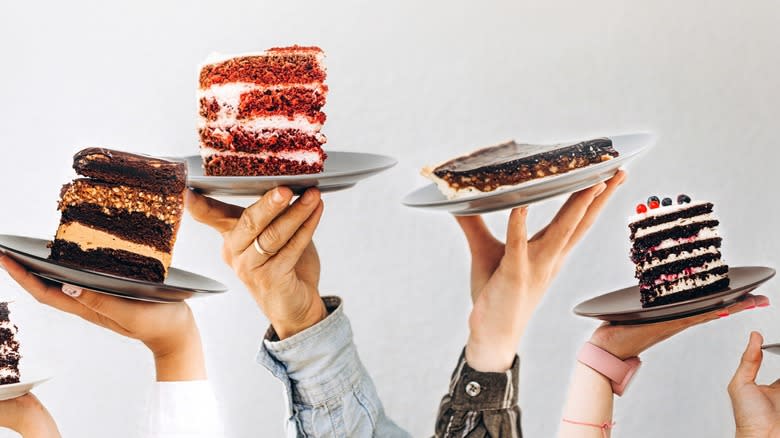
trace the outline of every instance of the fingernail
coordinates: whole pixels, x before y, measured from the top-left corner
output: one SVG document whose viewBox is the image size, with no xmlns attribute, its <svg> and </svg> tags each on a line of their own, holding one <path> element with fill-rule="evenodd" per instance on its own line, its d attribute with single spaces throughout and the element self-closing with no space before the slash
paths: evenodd
<svg viewBox="0 0 780 438">
<path fill-rule="evenodd" d="M 751 306 L 747 306 L 746 305 L 745 310 L 749 310 L 754 309 L 758 306 L 756 305 L 749 305 Z"/>
<path fill-rule="evenodd" d="M 717 314 L 719 318 L 724 318 L 729 316 L 731 314 L 727 311 Z"/>
<path fill-rule="evenodd" d="M 67 295 L 74 298 L 79 297 L 81 294 L 83 289 L 79 287 L 67 284 L 63 284 L 62 287 L 62 291 Z"/>
<path fill-rule="evenodd" d="M 605 191 L 607 186 L 604 182 L 600 183 L 599 188 L 598 187 L 596 194 L 595 192 L 595 196 L 599 196 L 600 195 Z"/>
<path fill-rule="evenodd" d="M 301 200 L 302 204 L 306 205 L 310 205 L 314 202 L 316 197 L 314 191 L 312 190 L 307 190 L 301 198 Z"/>
<path fill-rule="evenodd" d="M 758 303 L 757 307 L 766 307 L 770 306 L 770 303 L 768 302 L 764 302 L 759 304 Z"/>
<path fill-rule="evenodd" d="M 279 190 L 280 189 L 274 189 L 274 191 L 272 195 L 272 201 L 276 203 L 281 203 L 284 201 L 284 197 Z"/>
</svg>

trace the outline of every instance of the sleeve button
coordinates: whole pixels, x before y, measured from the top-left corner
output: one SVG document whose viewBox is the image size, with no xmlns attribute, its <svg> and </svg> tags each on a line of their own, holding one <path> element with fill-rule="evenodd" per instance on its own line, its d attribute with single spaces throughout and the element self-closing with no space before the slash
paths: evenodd
<svg viewBox="0 0 780 438">
<path fill-rule="evenodd" d="M 474 381 L 472 381 L 466 384 L 465 390 L 468 395 L 472 397 L 475 397 L 479 395 L 481 391 L 481 387 L 480 384 Z"/>
</svg>

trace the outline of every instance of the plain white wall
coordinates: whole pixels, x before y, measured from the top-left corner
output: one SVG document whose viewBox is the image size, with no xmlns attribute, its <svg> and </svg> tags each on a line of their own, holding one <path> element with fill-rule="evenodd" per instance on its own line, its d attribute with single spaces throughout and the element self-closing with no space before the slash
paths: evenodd
<svg viewBox="0 0 780 438">
<path fill-rule="evenodd" d="M 166 155 L 197 154 L 195 91 L 196 65 L 212 51 L 239 52 L 295 43 L 321 45 L 327 52 L 329 94 L 325 130 L 329 149 L 384 153 L 401 160 L 395 168 L 348 191 L 326 196 L 326 213 L 316 239 L 323 259 L 322 292 L 343 295 L 363 360 L 373 376 L 388 413 L 416 437 L 431 434 L 437 406 L 466 335 L 468 260 L 464 243 L 453 220 L 445 214 L 411 210 L 400 205 L 401 196 L 421 184 L 418 168 L 478 146 L 510 138 L 545 141 L 648 129 L 660 134 L 657 148 L 630 167 L 630 179 L 574 254 L 532 321 L 522 346 L 521 399 L 524 429 L 528 437 L 550 437 L 556 430 L 575 351 L 597 324 L 571 314 L 572 307 L 585 298 L 633 283 L 624 218 L 648 195 L 686 193 L 716 202 L 726 240 L 725 255 L 729 263 L 777 265 L 778 163 L 777 128 L 780 67 L 780 6 L 777 2 L 583 1 L 329 1 L 113 2 L 74 0 L 66 2 L 5 2 L 0 10 L 0 191 L 3 203 L 0 232 L 50 237 L 57 224 L 56 202 L 60 185 L 71 178 L 70 158 L 82 146 L 101 145 Z M 68 437 L 133 437 L 153 375 L 150 357 L 141 346 L 35 303 L 0 274 L 1 294 L 15 298 L 29 364 L 48 365 L 56 377 L 37 391 Z M 736 316 L 684 334 L 644 354 L 645 367 L 629 393 L 617 402 L 616 436 L 733 437 L 730 407 L 725 389 L 751 328 L 764 331 L 768 341 L 780 341 L 776 309 Z M 252 359 L 267 323 L 240 284 L 220 261 L 218 235 L 187 218 L 176 249 L 175 265 L 223 280 L 232 290 L 219 297 L 191 301 L 202 329 L 209 369 L 231 437 L 281 437 L 284 411 L 281 385 Z M 539 228 L 560 204 L 560 199 L 532 207 L 531 224 Z M 760 378 L 766 382 L 780 376 L 780 357 L 767 357 Z M 505 212 L 488 216 L 490 224 L 503 236 Z"/>
</svg>

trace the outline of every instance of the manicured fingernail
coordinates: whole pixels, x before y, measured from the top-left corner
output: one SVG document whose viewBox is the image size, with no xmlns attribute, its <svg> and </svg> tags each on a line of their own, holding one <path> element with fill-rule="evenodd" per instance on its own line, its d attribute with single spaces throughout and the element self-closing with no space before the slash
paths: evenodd
<svg viewBox="0 0 780 438">
<path fill-rule="evenodd" d="M 276 203 L 281 203 L 284 201 L 284 197 L 279 190 L 280 189 L 274 189 L 274 191 L 272 195 L 272 201 Z"/>
<path fill-rule="evenodd" d="M 315 194 L 313 190 L 307 190 L 301 198 L 301 200 L 302 204 L 306 205 L 310 205 L 314 202 L 316 198 Z"/>
<path fill-rule="evenodd" d="M 81 294 L 83 289 L 79 287 L 67 284 L 63 284 L 62 289 L 63 292 L 67 295 L 74 298 L 79 297 Z"/>
<path fill-rule="evenodd" d="M 755 305 L 750 305 L 745 307 L 745 310 L 749 310 L 754 309 L 758 306 L 754 304 Z"/>
<path fill-rule="evenodd" d="M 757 307 L 766 307 L 770 306 L 770 304 L 767 300 L 767 302 L 763 302 L 757 305 Z"/>
<path fill-rule="evenodd" d="M 731 314 L 727 311 L 717 314 L 719 318 L 724 318 L 729 316 Z"/>
</svg>

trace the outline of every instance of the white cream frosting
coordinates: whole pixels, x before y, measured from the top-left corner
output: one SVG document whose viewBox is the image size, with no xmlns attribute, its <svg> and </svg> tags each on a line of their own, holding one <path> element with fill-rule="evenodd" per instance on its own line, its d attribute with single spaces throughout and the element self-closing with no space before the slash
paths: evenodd
<svg viewBox="0 0 780 438">
<path fill-rule="evenodd" d="M 645 228 L 641 228 L 636 231 L 634 239 L 636 239 L 662 231 L 671 229 L 679 226 L 683 226 L 715 220 L 714 214 L 710 213 L 706 213 L 698 216 L 682 218 L 672 221 Z"/>
<path fill-rule="evenodd" d="M 244 129 L 250 131 L 261 131 L 265 129 L 272 129 L 279 130 L 290 129 L 297 130 L 310 135 L 315 135 L 320 131 L 323 125 L 322 123 L 311 123 L 307 117 L 300 115 L 295 115 L 292 119 L 285 116 L 268 116 L 258 117 L 238 122 L 234 117 L 220 117 L 214 121 L 200 120 L 198 127 L 200 129 L 206 127 L 220 129 L 227 131 L 234 126 L 240 126 Z"/>
<path fill-rule="evenodd" d="M 311 90 L 312 93 L 317 93 L 324 94 L 326 91 L 321 82 L 314 82 L 306 84 L 296 84 L 265 86 L 252 83 L 238 82 L 232 82 L 221 84 L 215 84 L 205 89 L 198 89 L 197 94 L 198 103 L 203 98 L 216 101 L 220 108 L 217 114 L 218 120 L 233 120 L 237 117 L 240 104 L 241 96 L 252 91 L 279 90 L 283 90 L 293 88 L 303 88 Z M 201 116 L 202 122 L 209 123 L 206 119 Z"/>
<path fill-rule="evenodd" d="M 315 164 L 322 161 L 322 156 L 320 152 L 316 151 L 284 151 L 274 152 L 264 151 L 257 153 L 251 153 L 232 151 L 227 151 L 219 150 L 207 147 L 202 147 L 200 152 L 203 159 L 214 156 L 224 156 L 247 157 L 257 158 L 261 159 L 274 158 L 300 162 L 308 164 Z"/>
<path fill-rule="evenodd" d="M 683 251 L 679 253 L 674 253 L 661 260 L 654 260 L 649 262 L 645 262 L 641 268 L 644 272 L 645 271 L 667 264 L 672 263 L 676 261 L 689 259 L 708 254 L 717 254 L 719 250 L 714 246 L 710 246 L 706 248 L 696 248 L 691 251 Z"/>
<path fill-rule="evenodd" d="M 9 367 L 5 367 L 7 368 L 0 368 L 0 378 L 13 377 L 19 377 L 20 375 L 17 371 L 13 370 Z"/>
<path fill-rule="evenodd" d="M 693 242 L 716 238 L 720 237 L 716 229 L 711 227 L 701 229 L 695 236 L 678 239 L 666 239 L 662 241 L 657 245 L 650 249 L 653 251 L 670 248 Z"/>
<path fill-rule="evenodd" d="M 658 289 L 659 295 L 663 296 L 681 292 L 711 284 L 721 279 L 726 277 L 726 275 L 718 274 L 711 274 L 701 278 L 686 278 L 679 281 L 668 287 L 662 287 Z"/>
<path fill-rule="evenodd" d="M 649 209 L 647 212 L 634 215 L 629 217 L 629 223 L 632 223 L 643 220 L 649 217 L 659 216 L 673 213 L 694 207 L 710 203 L 710 201 L 698 200 L 700 201 L 694 201 L 690 203 L 676 205 L 664 206 L 654 209 Z"/>
</svg>

